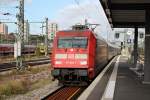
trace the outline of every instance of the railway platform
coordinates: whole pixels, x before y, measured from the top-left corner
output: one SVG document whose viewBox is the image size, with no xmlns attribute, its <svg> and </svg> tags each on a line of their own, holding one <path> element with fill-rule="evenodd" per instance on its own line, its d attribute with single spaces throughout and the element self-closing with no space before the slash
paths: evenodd
<svg viewBox="0 0 150 100">
<path fill-rule="evenodd" d="M 143 77 L 138 77 L 136 73 L 129 69 L 132 67 L 131 64 L 128 63 L 128 58 L 124 56 L 120 56 L 115 58 L 105 67 L 105 68 L 97 77 L 91 84 L 81 95 L 78 99 L 79 100 L 150 100 L 150 85 L 146 84 L 143 84 Z"/>
</svg>

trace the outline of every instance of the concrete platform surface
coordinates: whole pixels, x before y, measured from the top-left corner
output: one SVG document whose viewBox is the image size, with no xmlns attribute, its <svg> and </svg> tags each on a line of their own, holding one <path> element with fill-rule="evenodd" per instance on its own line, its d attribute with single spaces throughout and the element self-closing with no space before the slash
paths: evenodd
<svg viewBox="0 0 150 100">
<path fill-rule="evenodd" d="M 138 77 L 136 73 L 129 69 L 133 66 L 129 64 L 128 63 L 128 58 L 124 56 L 117 56 L 119 57 L 115 57 L 106 67 L 97 77 L 91 84 L 81 95 L 78 99 L 79 100 L 150 100 L 150 85 L 143 84 L 143 79 L 142 77 Z"/>
<path fill-rule="evenodd" d="M 134 72 L 129 69 L 129 67 L 133 67 L 127 63 L 127 58 L 125 57 L 121 57 L 119 63 L 118 71 L 117 76 L 115 89 L 114 96 L 113 100 L 150 100 L 150 85 L 148 85 L 142 84 L 142 80 L 144 79 L 137 77 L 137 76 Z"/>
</svg>

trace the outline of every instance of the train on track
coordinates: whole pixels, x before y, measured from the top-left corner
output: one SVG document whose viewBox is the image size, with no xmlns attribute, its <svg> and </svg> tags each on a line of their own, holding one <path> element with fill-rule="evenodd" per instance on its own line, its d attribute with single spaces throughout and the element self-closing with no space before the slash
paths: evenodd
<svg viewBox="0 0 150 100">
<path fill-rule="evenodd" d="M 42 43 L 38 44 L 37 46 L 35 45 L 25 45 L 23 50 L 22 51 L 23 54 L 33 54 L 38 52 L 40 54 L 44 54 L 46 49 L 45 47 L 47 47 Z M 0 44 L 0 55 L 2 56 L 13 55 L 14 53 L 14 44 Z M 51 53 L 50 51 L 49 53 Z"/>
<path fill-rule="evenodd" d="M 0 54 L 3 55 L 9 55 L 14 54 L 14 44 L 0 44 Z M 32 45 L 25 45 L 23 52 L 25 54 L 30 53 L 34 53 L 36 48 L 36 46 Z"/>
<path fill-rule="evenodd" d="M 112 45 L 109 43 L 108 43 L 103 39 L 98 38 L 91 29 L 90 29 L 85 25 L 77 25 L 73 26 L 73 29 L 69 30 L 59 31 L 56 33 L 56 37 L 54 39 L 52 54 L 52 65 L 53 69 L 51 73 L 54 78 L 59 80 L 59 83 L 61 83 L 65 85 L 77 84 L 78 85 L 84 85 L 90 83 L 98 74 L 104 67 L 108 62 L 112 58 L 120 53 L 120 48 Z"/>
</svg>

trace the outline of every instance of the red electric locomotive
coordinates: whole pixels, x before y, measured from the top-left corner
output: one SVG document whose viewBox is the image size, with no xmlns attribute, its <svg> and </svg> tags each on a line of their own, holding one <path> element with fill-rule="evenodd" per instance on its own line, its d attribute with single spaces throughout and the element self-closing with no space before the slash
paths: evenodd
<svg viewBox="0 0 150 100">
<path fill-rule="evenodd" d="M 109 52 L 108 47 L 108 45 L 104 40 L 96 39 L 96 37 L 93 32 L 84 25 L 75 25 L 72 30 L 62 31 L 57 32 L 54 40 L 52 56 L 52 68 L 53 66 L 52 75 L 53 77 L 59 80 L 60 83 L 67 84 L 73 84 L 71 83 L 78 84 L 83 84 L 87 83 L 93 79 L 104 66 L 108 61 L 111 57 L 115 55 L 115 53 L 111 51 L 112 52 Z M 113 50 L 113 49 L 114 48 L 110 49 Z M 107 56 L 110 55 L 112 56 Z"/>
</svg>

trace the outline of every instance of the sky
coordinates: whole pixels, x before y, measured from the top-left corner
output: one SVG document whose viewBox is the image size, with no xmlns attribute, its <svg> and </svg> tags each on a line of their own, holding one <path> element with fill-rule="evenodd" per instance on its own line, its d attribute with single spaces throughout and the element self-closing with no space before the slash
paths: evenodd
<svg viewBox="0 0 150 100">
<path fill-rule="evenodd" d="M 106 38 L 108 34 L 106 34 L 112 32 L 110 25 L 109 25 L 103 10 L 99 2 L 99 0 L 25 0 L 25 19 L 27 19 L 30 21 L 44 21 L 44 20 L 47 16 L 49 19 L 49 23 L 54 22 L 58 23 L 59 27 L 60 30 L 67 29 L 71 27 L 73 25 L 79 23 L 83 24 L 85 20 L 86 19 L 87 19 L 89 23 L 101 24 L 95 30 L 98 35 Z M 15 16 L 18 11 L 18 10 L 14 7 L 18 5 L 18 0 L 0 0 L 0 20 L 4 20 L 4 19 L 8 21 L 16 21 L 16 17 Z M 30 29 L 33 34 L 39 34 L 41 31 L 40 26 L 41 28 L 41 24 L 31 24 L 31 29 Z M 11 24 L 8 25 L 12 27 L 8 29 L 10 30 L 8 31 L 16 31 L 16 26 Z M 4 16 L 1 14 L 6 12 L 9 12 L 13 15 L 9 16 Z"/>
</svg>

